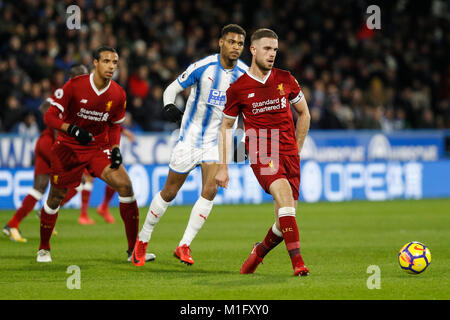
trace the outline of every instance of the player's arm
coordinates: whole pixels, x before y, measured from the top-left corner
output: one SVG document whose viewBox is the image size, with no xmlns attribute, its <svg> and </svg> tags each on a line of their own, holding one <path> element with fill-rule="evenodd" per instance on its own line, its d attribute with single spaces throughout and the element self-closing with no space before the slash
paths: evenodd
<svg viewBox="0 0 450 320">
<path fill-rule="evenodd" d="M 73 137 L 82 145 L 86 145 L 93 140 L 92 134 L 82 128 L 70 123 L 65 122 L 61 119 L 60 115 L 65 113 L 66 109 L 70 102 L 72 98 L 72 84 L 70 79 L 63 87 L 56 90 L 53 95 L 48 101 L 50 102 L 50 106 L 45 113 L 44 118 L 44 123 L 49 127 L 56 130 L 64 131 L 69 135 Z"/>
<path fill-rule="evenodd" d="M 122 156 L 120 150 L 120 143 L 122 128 L 121 123 L 125 122 L 126 112 L 125 114 L 126 106 L 126 93 L 122 90 L 123 97 L 120 105 L 123 107 L 118 108 L 117 111 L 111 119 L 109 129 L 109 140 L 111 147 L 111 163 L 110 168 L 115 169 L 119 168 L 122 163 Z"/>
<path fill-rule="evenodd" d="M 91 133 L 90 133 L 84 129 L 73 124 L 67 123 L 60 119 L 60 114 L 61 114 L 60 110 L 52 105 L 47 111 L 44 116 L 44 123 L 49 127 L 53 129 L 65 132 L 69 135 L 73 137 L 82 145 L 86 145 L 94 139 Z"/>
<path fill-rule="evenodd" d="M 218 146 L 219 148 L 219 161 L 218 170 L 215 178 L 217 184 L 221 187 L 226 188 L 229 180 L 228 171 L 228 161 L 232 146 L 232 130 L 234 123 L 236 119 L 234 118 L 224 116 L 219 132 Z"/>
<path fill-rule="evenodd" d="M 184 90 L 184 89 L 176 79 L 166 88 L 163 94 L 163 98 L 164 110 L 166 114 L 168 119 L 173 122 L 180 122 L 184 113 L 178 109 L 178 108 L 175 104 L 175 100 L 177 95 Z"/>
<path fill-rule="evenodd" d="M 298 118 L 296 124 L 296 140 L 299 152 L 300 153 L 302 149 L 306 136 L 309 130 L 310 124 L 310 115 L 307 103 L 304 95 L 299 101 L 293 104 L 293 107 L 298 114 Z"/>
<path fill-rule="evenodd" d="M 45 115 L 46 112 L 49 108 L 51 104 L 52 100 L 51 98 L 48 98 L 44 101 L 43 101 L 39 107 L 39 111 L 40 111 L 42 115 Z"/>
<path fill-rule="evenodd" d="M 130 142 L 134 142 L 135 138 L 134 134 L 129 130 L 121 126 L 121 132 Z"/>
<path fill-rule="evenodd" d="M 111 145 L 111 169 L 115 169 L 119 168 L 120 164 L 122 164 L 122 156 L 120 150 L 121 127 L 119 123 L 113 123 L 110 125 L 109 132 L 109 137 Z"/>
</svg>

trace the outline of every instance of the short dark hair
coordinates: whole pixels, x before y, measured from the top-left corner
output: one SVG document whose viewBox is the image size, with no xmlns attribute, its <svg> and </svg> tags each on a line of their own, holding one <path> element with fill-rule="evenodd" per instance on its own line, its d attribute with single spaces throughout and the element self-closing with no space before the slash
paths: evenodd
<svg viewBox="0 0 450 320">
<path fill-rule="evenodd" d="M 279 40 L 277 35 L 273 30 L 266 28 L 260 28 L 253 33 L 251 37 L 251 43 L 262 38 L 270 38 Z"/>
<path fill-rule="evenodd" d="M 245 39 L 246 35 L 246 31 L 240 26 L 236 24 L 228 24 L 222 28 L 221 35 L 222 38 L 227 34 L 231 32 L 232 33 L 240 34 L 244 36 Z"/>
<path fill-rule="evenodd" d="M 117 52 L 114 48 L 107 46 L 102 46 L 100 47 L 94 51 L 93 56 L 93 57 L 95 60 L 99 60 L 101 52 L 107 51 L 115 53 L 117 53 Z"/>
<path fill-rule="evenodd" d="M 83 65 L 78 63 L 72 65 L 69 70 L 69 78 L 73 78 L 80 75 L 89 73 L 88 72 L 88 69 Z"/>
</svg>

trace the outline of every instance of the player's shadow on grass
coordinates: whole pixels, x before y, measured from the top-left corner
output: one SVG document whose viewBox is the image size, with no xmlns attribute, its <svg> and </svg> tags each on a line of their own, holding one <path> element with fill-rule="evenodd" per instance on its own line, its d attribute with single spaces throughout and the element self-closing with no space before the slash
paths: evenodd
<svg viewBox="0 0 450 320">
<path fill-rule="evenodd" d="M 29 264 L 27 265 L 23 265 L 23 264 L 18 268 L 10 268 L 6 267 L 2 270 L 11 272 L 23 272 L 44 271 L 59 272 L 66 273 L 67 269 L 70 264 L 64 263 L 39 263 L 32 259 L 29 260 L 31 260 Z M 79 268 L 86 269 L 89 267 L 83 266 Z"/>
</svg>

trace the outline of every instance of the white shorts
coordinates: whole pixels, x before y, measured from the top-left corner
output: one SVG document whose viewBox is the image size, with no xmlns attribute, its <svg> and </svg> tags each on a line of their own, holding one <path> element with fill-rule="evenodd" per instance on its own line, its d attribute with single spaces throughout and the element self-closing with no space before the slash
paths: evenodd
<svg viewBox="0 0 450 320">
<path fill-rule="evenodd" d="M 219 151 L 217 145 L 208 147 L 198 148 L 195 147 L 182 141 L 178 141 L 173 150 L 171 156 L 170 160 L 169 167 L 172 171 L 179 173 L 188 173 L 197 166 L 204 162 L 219 162 Z"/>
</svg>

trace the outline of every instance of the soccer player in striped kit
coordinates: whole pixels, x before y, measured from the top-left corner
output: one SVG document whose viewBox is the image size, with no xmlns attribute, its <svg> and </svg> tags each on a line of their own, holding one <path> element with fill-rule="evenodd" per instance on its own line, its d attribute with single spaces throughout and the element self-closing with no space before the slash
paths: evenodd
<svg viewBox="0 0 450 320">
<path fill-rule="evenodd" d="M 202 174 L 202 188 L 201 195 L 193 206 L 185 233 L 174 252 L 174 256 L 187 265 L 192 265 L 194 261 L 191 255 L 190 245 L 194 238 L 205 222 L 213 208 L 213 200 L 217 192 L 217 186 L 214 179 L 217 169 L 217 163 L 219 159 L 217 144 L 218 131 L 222 120 L 222 113 L 225 103 L 225 93 L 229 86 L 241 76 L 249 68 L 239 58 L 243 51 L 246 33 L 243 28 L 235 24 L 231 24 L 223 27 L 219 41 L 220 53 L 209 56 L 192 64 L 172 83 L 165 89 L 163 97 L 164 109 L 168 117 L 175 122 L 181 121 L 181 127 L 178 141 L 171 154 L 168 177 L 162 190 L 156 194 L 152 201 L 144 224 L 139 234 L 132 257 L 133 264 L 140 266 L 145 264 L 145 253 L 154 228 L 166 211 L 171 202 L 176 196 L 191 171 L 197 166 L 201 166 Z M 188 88 L 191 87 L 191 92 L 187 102 L 184 114 L 175 106 L 174 102 L 177 94 Z"/>
</svg>

